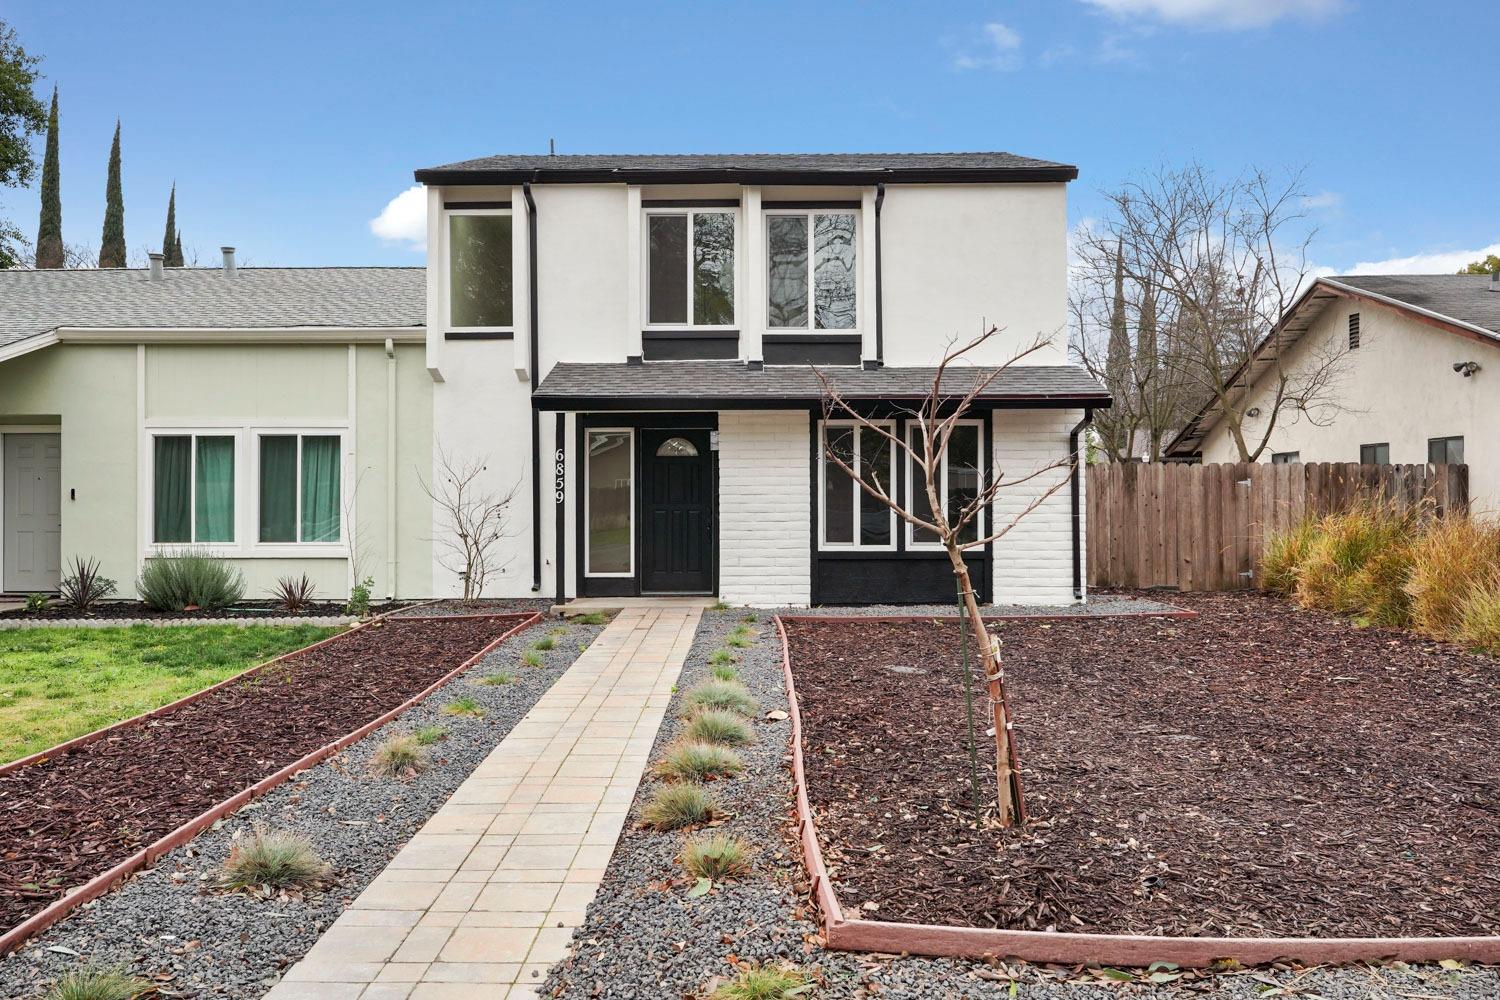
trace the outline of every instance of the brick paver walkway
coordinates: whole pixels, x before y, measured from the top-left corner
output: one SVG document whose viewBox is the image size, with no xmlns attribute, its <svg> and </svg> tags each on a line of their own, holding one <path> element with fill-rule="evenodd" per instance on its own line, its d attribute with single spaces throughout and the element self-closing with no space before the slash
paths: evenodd
<svg viewBox="0 0 1500 1000">
<path fill-rule="evenodd" d="M 701 615 L 700 608 L 634 607 L 624 609 L 388 866 L 273 989 L 266 1000 L 466 1000 L 534 998 L 548 968 L 563 956 L 597 888 L 619 835 Z"/>
</svg>

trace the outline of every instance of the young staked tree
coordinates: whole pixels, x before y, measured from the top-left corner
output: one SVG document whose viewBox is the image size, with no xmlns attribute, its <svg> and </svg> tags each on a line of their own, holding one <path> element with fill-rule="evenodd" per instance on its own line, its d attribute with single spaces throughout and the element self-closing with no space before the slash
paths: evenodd
<svg viewBox="0 0 1500 1000">
<path fill-rule="evenodd" d="M 437 449 L 438 467 L 435 479 L 431 484 L 419 471 L 418 477 L 422 490 L 434 504 L 440 518 L 442 534 L 432 540 L 438 547 L 438 563 L 460 577 L 464 601 L 481 598 L 488 576 L 505 565 L 499 559 L 498 544 L 507 534 L 509 506 L 520 487 L 519 481 L 503 493 L 486 486 L 487 459 L 456 459 L 439 443 Z"/>
<path fill-rule="evenodd" d="M 31 151 L 30 138 L 44 129 L 47 123 L 47 109 L 32 91 L 39 76 L 39 58 L 28 54 L 16 39 L 15 32 L 0 18 L 0 187 L 25 187 L 30 181 L 36 167 Z M 27 242 L 17 226 L 0 213 L 0 269 L 23 266 L 30 255 L 27 251 Z"/>
<path fill-rule="evenodd" d="M 127 252 L 125 238 L 123 197 L 121 175 L 121 127 L 118 119 L 109 156 L 106 190 L 106 203 L 98 264 L 99 268 L 121 268 L 127 266 Z"/>
<path fill-rule="evenodd" d="M 65 251 L 62 234 L 62 210 L 60 198 L 59 105 L 58 89 L 54 87 L 49 113 L 40 189 L 40 215 L 34 265 L 37 269 L 59 269 L 65 266 Z"/>
<path fill-rule="evenodd" d="M 925 498 L 925 503 L 907 503 L 882 477 L 887 471 L 855 462 L 851 453 L 841 453 L 826 436 L 821 446 L 826 459 L 854 481 L 863 492 L 894 512 L 898 519 L 937 538 L 947 554 L 986 682 L 992 683 L 991 712 L 995 727 L 999 823 L 1008 826 L 1025 818 L 1016 746 L 1005 691 L 999 640 L 986 630 L 964 554 L 999 540 L 1069 482 L 1066 474 L 1047 484 L 1048 473 L 1071 467 L 1071 455 L 1011 477 L 985 463 L 986 477 L 969 498 L 944 496 L 942 470 L 955 430 L 1004 372 L 1050 344 L 1050 338 L 1038 337 L 997 367 L 967 364 L 967 357 L 1000 334 L 1000 328 L 991 326 L 969 342 L 950 345 L 935 370 L 930 390 L 919 406 L 901 410 L 916 428 L 913 442 L 891 433 L 881 417 L 847 398 L 827 374 L 814 368 L 822 387 L 825 418 L 851 421 L 857 433 L 868 431 L 881 437 L 900 462 L 912 469 L 912 493 Z M 1035 492 L 1017 512 L 979 529 L 983 514 L 1003 491 L 1033 482 Z"/>
</svg>

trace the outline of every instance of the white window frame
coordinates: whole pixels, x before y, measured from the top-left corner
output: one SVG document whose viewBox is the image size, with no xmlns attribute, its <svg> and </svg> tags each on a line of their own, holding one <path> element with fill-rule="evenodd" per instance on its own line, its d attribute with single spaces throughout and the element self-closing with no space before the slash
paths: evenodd
<svg viewBox="0 0 1500 1000">
<path fill-rule="evenodd" d="M 865 308 L 863 273 L 864 266 L 863 221 L 861 208 L 826 207 L 803 209 L 768 209 L 763 212 L 762 230 L 764 247 L 760 264 L 763 276 L 763 300 L 760 307 L 764 310 L 765 331 L 770 334 L 806 332 L 814 334 L 855 335 L 862 333 Z M 855 326 L 845 329 L 821 329 L 816 326 L 814 273 L 815 269 L 815 216 L 819 215 L 849 215 L 854 217 L 855 227 L 853 240 L 856 254 L 855 281 Z M 772 326 L 770 314 L 769 258 L 770 252 L 769 219 L 774 216 L 805 217 L 807 226 L 807 323 L 801 327 Z"/>
<path fill-rule="evenodd" d="M 856 481 L 851 479 L 850 485 L 853 495 L 853 529 L 851 542 L 828 542 L 827 537 L 828 519 L 826 507 L 827 491 L 827 472 L 831 462 L 827 454 L 828 429 L 856 429 L 853 435 L 855 470 L 863 472 L 861 434 L 857 432 L 862 423 L 852 419 L 830 419 L 818 421 L 818 533 L 819 551 L 896 551 L 898 538 L 895 512 L 887 508 L 887 514 L 890 521 L 889 542 L 885 544 L 865 544 L 860 541 L 861 497 L 865 492 Z M 900 449 L 893 443 L 889 447 L 886 485 L 888 490 L 893 490 L 896 479 L 896 452 Z M 894 420 L 873 420 L 873 424 L 895 436 L 896 426 Z"/>
<path fill-rule="evenodd" d="M 584 554 L 584 576 L 591 578 L 634 578 L 636 574 L 635 550 L 638 527 L 637 522 L 638 515 L 636 499 L 639 485 L 636 480 L 638 475 L 637 451 L 638 443 L 635 427 L 589 427 L 584 430 L 583 465 L 583 497 L 584 505 L 582 530 Z M 627 571 L 605 572 L 595 572 L 592 568 L 592 553 L 590 523 L 592 464 L 590 460 L 590 437 L 596 434 L 625 434 L 629 440 L 631 477 L 630 484 L 630 510 L 629 567 Z"/>
<path fill-rule="evenodd" d="M 702 205 L 698 206 L 643 208 L 643 223 L 641 227 L 641 282 L 642 330 L 723 331 L 739 329 L 743 291 L 742 271 L 743 251 L 743 228 L 739 207 Z M 694 323 L 694 288 L 695 240 L 694 217 L 700 214 L 727 214 L 731 216 L 734 230 L 733 248 L 734 256 L 733 279 L 734 283 L 733 314 L 730 324 L 710 325 Z M 659 216 L 685 217 L 687 229 L 686 275 L 687 305 L 686 321 L 682 323 L 652 322 L 650 305 L 651 267 L 650 219 Z"/>
<path fill-rule="evenodd" d="M 907 463 L 905 501 L 908 510 L 914 510 L 914 499 L 918 490 L 915 480 L 919 471 L 914 456 L 917 442 L 921 432 L 921 425 L 913 420 L 906 427 L 906 441 L 911 450 L 905 454 Z M 989 463 L 986 448 L 985 420 L 966 418 L 955 421 L 955 426 L 974 426 L 978 431 L 977 443 L 979 484 L 982 491 L 987 483 Z M 916 527 L 906 521 L 906 548 L 921 551 L 943 550 L 941 541 L 919 541 L 916 536 Z M 944 450 L 940 475 L 940 490 L 942 501 L 946 505 L 949 485 L 949 466 L 950 450 Z M 976 539 L 986 538 L 986 511 L 981 507 L 973 523 L 976 529 Z"/>
<path fill-rule="evenodd" d="M 257 426 L 249 430 L 253 477 L 247 487 L 252 497 L 253 516 L 249 548 L 254 555 L 267 557 L 321 555 L 348 555 L 347 521 L 350 508 L 350 494 L 349 471 L 352 465 L 352 457 L 349 453 L 350 433 L 346 427 L 298 426 Z M 340 474 L 339 539 L 335 541 L 306 542 L 301 540 L 291 541 L 265 542 L 260 540 L 261 439 L 268 436 L 297 436 L 297 448 L 295 497 L 296 503 L 295 525 L 299 537 L 302 529 L 302 440 L 305 436 L 338 437 L 341 460 Z"/>
<path fill-rule="evenodd" d="M 444 331 L 478 334 L 515 334 L 515 320 L 520 298 L 515 280 L 517 268 L 513 252 L 511 281 L 512 297 L 512 324 L 508 326 L 457 326 L 453 324 L 451 295 L 452 273 L 451 219 L 455 217 L 478 216 L 508 216 L 512 218 L 512 245 L 514 249 L 516 220 L 512 208 L 444 208 L 440 236 L 442 245 L 440 259 L 444 277 L 443 298 Z"/>
<path fill-rule="evenodd" d="M 237 552 L 244 543 L 243 499 L 244 437 L 240 428 L 232 427 L 195 426 L 178 427 L 153 426 L 147 430 L 147 452 L 144 458 L 145 474 L 142 485 L 148 553 L 157 554 L 189 548 L 215 554 Z M 198 437 L 228 437 L 234 440 L 234 497 L 233 537 L 232 541 L 202 542 L 196 541 L 196 473 L 197 453 L 196 442 Z M 192 540 L 184 542 L 159 542 L 155 540 L 155 483 L 156 439 L 160 437 L 185 437 L 190 437 L 189 494 L 189 524 Z"/>
</svg>

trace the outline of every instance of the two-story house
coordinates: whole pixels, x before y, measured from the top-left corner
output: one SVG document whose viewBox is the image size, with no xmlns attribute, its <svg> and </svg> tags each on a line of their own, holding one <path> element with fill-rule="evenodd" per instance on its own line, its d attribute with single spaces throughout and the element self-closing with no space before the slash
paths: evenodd
<svg viewBox="0 0 1500 1000">
<path fill-rule="evenodd" d="M 497 596 L 700 594 L 757 605 L 945 601 L 953 596 L 946 556 L 823 459 L 825 441 L 909 494 L 914 480 L 897 448 L 824 414 L 819 371 L 898 436 L 910 435 L 909 411 L 930 389 L 934 365 L 947 347 L 994 323 L 1003 330 L 970 360 L 997 366 L 1040 334 L 1052 340 L 991 385 L 957 433 L 943 472 L 945 492 L 957 502 L 994 477 L 1026 481 L 1002 492 L 978 531 L 1006 524 L 1040 495 L 1056 488 L 1011 534 L 969 556 L 983 598 L 997 602 L 1066 603 L 1082 597 L 1081 481 L 1064 482 L 1091 409 L 1109 405 L 1105 390 L 1066 360 L 1066 185 L 1076 168 L 1002 153 L 676 156 L 499 156 L 417 171 L 429 199 L 427 268 L 237 268 L 228 249 L 224 268 L 0 273 L 0 593 L 55 590 L 60 565 L 75 555 L 97 557 L 127 596 L 146 558 L 189 545 L 235 560 L 258 597 L 280 574 L 309 572 L 330 597 L 369 576 L 378 595 L 450 595 L 461 587 L 444 543 L 453 533 L 437 493 L 446 464 L 484 464 L 472 490 L 510 500 L 485 591 Z"/>
</svg>

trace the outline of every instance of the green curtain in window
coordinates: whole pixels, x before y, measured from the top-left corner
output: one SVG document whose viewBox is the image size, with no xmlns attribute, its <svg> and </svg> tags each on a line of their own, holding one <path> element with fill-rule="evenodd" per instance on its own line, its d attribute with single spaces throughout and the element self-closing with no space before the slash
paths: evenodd
<svg viewBox="0 0 1500 1000">
<path fill-rule="evenodd" d="M 305 436 L 302 441 L 302 496 L 301 539 L 305 542 L 337 542 L 340 538 L 340 473 L 341 467 L 340 438 L 336 436 Z"/>
<path fill-rule="evenodd" d="M 259 498 L 259 537 L 262 542 L 296 542 L 297 439 L 295 435 L 276 435 L 260 437 Z"/>
<path fill-rule="evenodd" d="M 195 511 L 196 542 L 234 542 L 234 438 L 225 436 L 196 438 Z"/>
<path fill-rule="evenodd" d="M 191 436 L 159 436 L 154 439 L 154 517 L 153 540 L 158 543 L 186 543 L 191 541 L 190 507 L 191 503 Z"/>
</svg>

